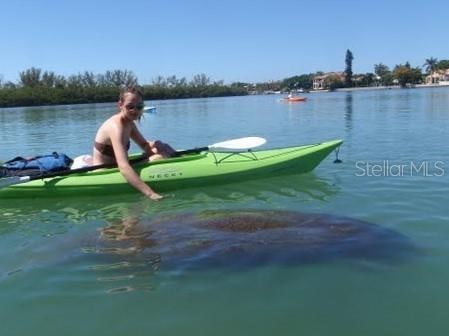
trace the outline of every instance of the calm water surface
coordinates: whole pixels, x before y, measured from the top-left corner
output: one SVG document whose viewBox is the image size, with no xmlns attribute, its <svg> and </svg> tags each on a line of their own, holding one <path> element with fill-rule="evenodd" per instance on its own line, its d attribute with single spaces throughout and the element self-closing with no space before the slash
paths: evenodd
<svg viewBox="0 0 449 336">
<path fill-rule="evenodd" d="M 286 104 L 279 101 L 280 96 L 258 96 L 147 102 L 157 107 L 157 114 L 148 114 L 139 126 L 146 137 L 163 139 L 178 148 L 197 147 L 236 137 L 258 135 L 268 139 L 267 147 L 277 147 L 342 138 L 345 142 L 339 154 L 344 163 L 337 165 L 330 156 L 311 174 L 178 191 L 168 195 L 162 202 L 153 203 L 136 194 L 80 199 L 0 201 L 0 322 L 4 335 L 75 335 L 84 334 L 107 335 L 177 335 L 213 334 L 218 335 L 299 335 L 402 335 L 445 334 L 449 325 L 447 314 L 449 298 L 449 214 L 447 198 L 449 187 L 449 88 L 419 89 L 309 94 L 307 103 Z M 180 268 L 164 270 L 153 259 L 134 250 L 104 247 L 109 257 L 98 256 L 98 242 L 105 229 L 117 228 L 129 219 L 151 228 L 152 221 L 173 214 L 201 211 L 206 209 L 272 209 L 348 216 L 394 230 L 410 239 L 419 252 L 397 261 L 374 261 L 361 258 L 331 260 L 290 266 L 270 265 L 234 271 L 216 269 L 188 270 Z M 0 161 L 20 155 L 40 154 L 58 150 L 73 156 L 90 152 L 96 129 L 114 110 L 113 104 L 0 109 Z"/>
</svg>

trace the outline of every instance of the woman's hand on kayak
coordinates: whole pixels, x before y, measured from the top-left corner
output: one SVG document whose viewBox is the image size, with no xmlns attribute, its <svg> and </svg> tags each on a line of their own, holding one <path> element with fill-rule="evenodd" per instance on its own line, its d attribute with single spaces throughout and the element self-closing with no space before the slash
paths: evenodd
<svg viewBox="0 0 449 336">
<path fill-rule="evenodd" d="M 161 155 L 163 157 L 169 157 L 173 156 L 176 152 L 171 146 L 159 140 L 155 140 L 157 141 L 149 141 L 150 147 L 153 153 Z"/>
</svg>

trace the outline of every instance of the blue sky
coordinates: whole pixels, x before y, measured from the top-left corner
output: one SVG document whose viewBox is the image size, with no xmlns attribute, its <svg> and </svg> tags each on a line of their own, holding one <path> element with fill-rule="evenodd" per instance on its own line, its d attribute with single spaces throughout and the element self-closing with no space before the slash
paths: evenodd
<svg viewBox="0 0 449 336">
<path fill-rule="evenodd" d="M 365 1 L 361 0 L 279 1 L 260 1 L 230 0 L 222 1 L 184 0 L 84 1 L 17 0 L 13 1 L 0 0 L 1 9 L 0 34 L 2 49 L 0 60 L 0 76 L 5 80 L 17 81 L 19 72 L 33 66 L 65 75 L 75 74 L 86 70 L 99 73 L 114 69 L 132 70 L 143 84 L 158 76 L 174 75 L 191 79 L 195 74 L 204 73 L 214 80 L 259 82 L 279 79 L 303 73 L 344 70 L 345 50 L 350 49 L 354 55 L 353 72 L 373 72 L 373 65 L 381 62 L 391 67 L 409 61 L 412 66 L 422 66 L 427 58 L 449 59 L 448 21 L 449 2 L 433 0 L 421 1 L 417 4 L 411 1 L 391 0 Z"/>
</svg>

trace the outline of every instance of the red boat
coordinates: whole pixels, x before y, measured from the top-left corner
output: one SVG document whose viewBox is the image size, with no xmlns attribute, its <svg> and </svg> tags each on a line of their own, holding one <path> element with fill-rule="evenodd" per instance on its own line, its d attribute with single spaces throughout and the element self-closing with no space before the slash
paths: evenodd
<svg viewBox="0 0 449 336">
<path fill-rule="evenodd" d="M 307 98 L 305 97 L 301 97 L 297 96 L 299 97 L 284 97 L 283 99 L 284 101 L 293 102 L 299 102 L 306 101 Z"/>
</svg>

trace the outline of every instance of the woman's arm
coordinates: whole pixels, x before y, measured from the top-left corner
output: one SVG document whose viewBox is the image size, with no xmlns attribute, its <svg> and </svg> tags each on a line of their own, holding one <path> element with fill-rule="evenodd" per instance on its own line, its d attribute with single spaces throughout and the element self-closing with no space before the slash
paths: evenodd
<svg viewBox="0 0 449 336">
<path fill-rule="evenodd" d="M 130 136 L 133 141 L 143 150 L 145 155 L 149 157 L 155 153 L 153 152 L 150 144 L 139 131 L 135 124 L 132 127 Z"/>
<path fill-rule="evenodd" d="M 122 175 L 126 180 L 127 182 L 146 196 L 153 200 L 157 200 L 163 198 L 162 196 L 155 192 L 144 182 L 142 180 L 129 163 L 128 158 L 127 152 L 124 146 L 122 137 L 124 132 L 123 127 L 119 126 L 120 127 L 115 127 L 111 130 L 110 135 L 111 143 L 113 147 L 116 160 L 119 169 Z"/>
</svg>

